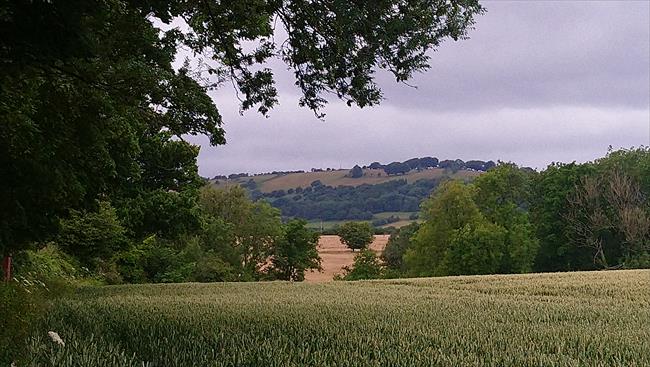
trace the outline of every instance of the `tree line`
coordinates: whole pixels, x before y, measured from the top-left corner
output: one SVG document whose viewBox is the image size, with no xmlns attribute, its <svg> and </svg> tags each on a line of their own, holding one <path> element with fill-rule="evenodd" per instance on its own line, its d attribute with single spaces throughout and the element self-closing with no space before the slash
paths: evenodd
<svg viewBox="0 0 650 367">
<path fill-rule="evenodd" d="M 378 104 L 383 96 L 373 76 L 378 69 L 386 69 L 399 81 L 409 80 L 414 72 L 428 69 L 429 53 L 445 39 L 463 40 L 484 8 L 475 0 L 454 4 L 415 3 L 403 8 L 389 3 L 328 3 L 301 1 L 180 2 L 165 0 L 122 0 L 16 1 L 0 3 L 0 116 L 0 247 L 5 263 L 26 250 L 42 247 L 60 236 L 64 221 L 114 212 L 124 227 L 127 242 L 137 243 L 146 238 L 173 238 L 200 226 L 196 210 L 198 183 L 196 160 L 199 148 L 183 139 L 188 135 L 205 135 L 212 146 L 225 143 L 222 117 L 209 92 L 225 84 L 236 88 L 240 111 L 255 110 L 265 116 L 279 102 L 272 69 L 264 66 L 273 59 L 280 59 L 293 73 L 301 93 L 298 103 L 322 118 L 328 95 L 334 95 L 351 105 L 362 107 Z M 180 48 L 197 56 L 196 62 L 187 60 L 179 67 L 172 65 Z M 276 26 L 285 30 L 285 42 L 274 42 Z M 177 20 L 182 20 L 187 27 L 175 27 Z M 338 35 L 323 39 L 322 34 Z"/>
<path fill-rule="evenodd" d="M 382 255 L 383 267 L 375 276 L 397 277 L 591 270 L 650 267 L 650 148 L 610 151 L 606 157 L 587 163 L 554 163 L 539 173 L 508 163 L 502 163 L 468 184 L 449 180 L 441 185 L 422 203 L 420 217 L 424 221 L 406 226 L 393 233 Z M 366 270 L 369 264 L 380 266 L 378 262 L 370 262 L 371 252 L 359 259 Z"/>
<path fill-rule="evenodd" d="M 378 162 L 374 162 L 369 165 L 361 167 L 357 165 L 350 171 L 349 176 L 354 178 L 361 177 L 364 173 L 358 169 L 365 169 L 382 170 L 388 175 L 399 175 L 406 174 L 413 170 L 421 170 L 433 168 L 438 168 L 447 169 L 454 172 L 464 169 L 468 169 L 478 171 L 486 171 L 496 166 L 494 161 L 471 160 L 466 162 L 460 159 L 450 160 L 440 160 L 435 157 L 423 157 L 421 158 L 414 158 L 401 162 L 393 162 L 385 165 Z"/>
</svg>

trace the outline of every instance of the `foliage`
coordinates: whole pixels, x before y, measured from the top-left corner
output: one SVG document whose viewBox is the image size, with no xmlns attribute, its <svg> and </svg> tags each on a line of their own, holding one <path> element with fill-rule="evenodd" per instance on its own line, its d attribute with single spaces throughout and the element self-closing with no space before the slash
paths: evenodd
<svg viewBox="0 0 650 367">
<path fill-rule="evenodd" d="M 366 222 L 347 222 L 339 227 L 338 232 L 341 242 L 354 251 L 358 249 L 365 249 L 373 240 L 373 228 Z"/>
<path fill-rule="evenodd" d="M 337 282 L 321 285 L 282 282 L 206 284 L 138 285 L 81 289 L 78 294 L 56 302 L 29 343 L 30 363 L 18 363 L 17 366 L 170 366 L 324 366 L 439 366 L 444 367 L 495 366 L 602 366 L 621 367 L 650 365 L 650 308 L 650 294 L 644 286 L 650 274 L 645 270 L 498 276 L 468 276 L 428 279 L 361 282 Z M 49 330 L 57 331 L 66 344 L 64 348 L 54 344 L 45 333 Z"/>
<path fill-rule="evenodd" d="M 409 273 L 417 276 L 531 272 L 538 249 L 538 242 L 528 216 L 529 196 L 531 181 L 530 173 L 524 171 L 513 164 L 501 164 L 475 179 L 471 185 L 464 185 L 454 181 L 443 184 L 422 207 L 423 223 L 414 239 L 414 243 L 404 255 L 405 263 Z"/>
<path fill-rule="evenodd" d="M 481 214 L 473 199 L 474 191 L 472 187 L 456 181 L 448 181 L 439 186 L 437 190 L 433 193 L 430 200 L 425 201 L 422 205 L 421 217 L 424 221 L 413 239 L 413 244 L 404 255 L 404 262 L 410 275 L 419 276 L 446 275 L 447 266 L 443 261 L 456 231 L 460 230 L 468 224 L 474 224 L 485 220 Z"/>
<path fill-rule="evenodd" d="M 49 243 L 37 250 L 28 250 L 20 253 L 14 258 L 16 274 L 21 277 L 33 280 L 62 280 L 72 281 L 77 278 L 87 276 L 91 273 L 87 270 L 85 271 L 78 265 L 78 261 L 73 257 L 63 252 L 53 243 Z"/>
<path fill-rule="evenodd" d="M 599 267 L 644 266 L 648 250 L 647 221 L 650 215 L 647 199 L 649 195 L 650 149 L 645 147 L 635 149 L 610 151 L 606 157 L 585 164 L 553 164 L 539 174 L 534 183 L 530 212 L 540 243 L 536 261 L 536 270 L 581 270 Z"/>
<path fill-rule="evenodd" d="M 208 187 L 202 188 L 200 194 L 200 204 L 203 211 L 208 218 L 221 218 L 223 222 L 228 224 L 232 236 L 230 246 L 237 255 L 239 264 L 232 264 L 241 267 L 242 278 L 259 278 L 263 266 L 273 251 L 273 247 L 282 234 L 282 228 L 280 212 L 264 201 L 252 202 L 247 196 L 245 190 L 238 186 L 233 186 L 224 190 L 218 190 Z M 216 231 L 217 238 L 211 238 L 203 237 L 209 246 L 218 246 L 224 235 Z"/>
<path fill-rule="evenodd" d="M 391 212 L 410 212 L 417 211 L 419 203 L 438 185 L 440 179 L 421 179 L 409 184 L 404 178 L 374 185 L 364 184 L 355 187 L 351 186 L 343 186 L 333 187 L 321 184 L 314 189 L 304 190 L 297 194 L 290 194 L 280 190 L 262 195 L 275 207 L 282 211 L 283 216 L 308 219 L 333 220 L 370 220 L 374 213 Z"/>
<path fill-rule="evenodd" d="M 420 225 L 417 223 L 413 223 L 400 228 L 390 235 L 389 240 L 380 257 L 388 269 L 396 271 L 398 274 L 402 273 L 406 270 L 403 261 L 403 257 L 408 248 L 410 247 L 412 238 L 417 232 Z"/>
<path fill-rule="evenodd" d="M 381 278 L 383 274 L 382 267 L 377 256 L 373 250 L 363 248 L 359 253 L 355 255 L 352 267 L 345 266 L 343 269 L 345 273 L 342 277 L 334 278 L 349 281 L 376 279 Z"/>
<path fill-rule="evenodd" d="M 400 217 L 397 216 L 393 214 L 389 216 L 384 218 L 379 218 L 372 221 L 371 223 L 374 227 L 378 227 L 397 222 L 401 220 Z"/>
<path fill-rule="evenodd" d="M 411 169 L 411 167 L 406 163 L 397 162 L 393 162 L 383 167 L 384 172 L 388 175 L 395 175 L 404 174 L 408 173 Z"/>
<path fill-rule="evenodd" d="M 650 253 L 650 215 L 638 182 L 617 169 L 602 174 L 583 177 L 573 194 L 569 198 L 569 211 L 566 217 L 572 231 L 572 239 L 576 245 L 590 248 L 595 263 L 601 267 L 608 268 L 613 258 L 618 265 L 624 265 L 628 261 Z"/>
<path fill-rule="evenodd" d="M 502 259 L 506 252 L 504 248 L 504 244 L 507 232 L 500 226 L 485 220 L 468 223 L 457 231 L 454 231 L 447 250 L 444 254 L 439 272 L 448 275 L 479 274 L 493 274 L 501 272 Z"/>
<path fill-rule="evenodd" d="M 528 209 L 529 207 L 532 177 L 530 173 L 521 169 L 514 164 L 502 163 L 473 181 L 473 185 L 476 189 L 475 201 L 481 212 L 487 220 L 501 227 L 505 230 L 502 258 L 496 272 L 505 273 L 520 273 L 532 271 L 534 261 L 538 251 L 539 243 L 534 232 L 534 228 L 529 219 Z"/>
<path fill-rule="evenodd" d="M 303 281 L 305 271 L 311 269 L 322 270 L 320 257 L 317 250 L 318 241 L 319 235 L 306 227 L 306 221 L 302 220 L 292 220 L 285 225 L 283 236 L 273 247 L 273 253 L 271 259 L 272 266 L 270 270 L 274 277 L 281 280 Z"/>
<path fill-rule="evenodd" d="M 97 212 L 88 212 L 72 211 L 71 216 L 61 222 L 61 228 L 56 242 L 61 249 L 67 253 L 75 256 L 83 266 L 94 270 L 100 262 L 108 260 L 118 251 L 125 248 L 127 244 L 126 234 L 117 216 L 115 209 L 107 202 L 99 202 Z"/>
<path fill-rule="evenodd" d="M 565 218 L 569 209 L 568 197 L 572 195 L 581 176 L 586 175 L 593 171 L 592 167 L 587 164 L 578 164 L 574 163 L 564 164 L 555 163 L 550 165 L 535 177 L 532 189 L 530 212 L 530 219 L 535 226 L 536 236 L 540 240 L 540 245 L 535 262 L 535 271 L 565 271 L 583 269 L 588 270 L 593 268 L 591 256 L 585 248 L 580 248 L 572 244 L 569 238 L 571 230 Z"/>
<path fill-rule="evenodd" d="M 363 171 L 361 167 L 357 165 L 355 165 L 350 171 L 348 175 L 349 177 L 354 178 L 359 178 L 363 176 Z"/>
<path fill-rule="evenodd" d="M 3 35 L 0 45 L 2 65 L 0 75 L 0 113 L 4 118 L 0 134 L 0 174 L 4 179 L 0 183 L 0 250 L 4 253 L 28 247 L 30 241 L 44 239 L 57 233 L 59 219 L 66 217 L 70 209 L 92 211 L 97 200 L 129 198 L 154 184 L 163 189 L 175 189 L 186 180 L 175 182 L 173 187 L 164 187 L 170 180 L 147 181 L 153 176 L 168 172 L 184 171 L 182 176 L 194 178 L 198 149 L 183 141 L 169 141 L 168 135 L 206 134 L 214 145 L 224 142 L 220 115 L 203 87 L 190 77 L 187 67 L 176 71 L 172 66 L 179 38 L 178 31 L 160 32 L 134 3 L 116 0 L 101 2 L 94 1 L 6 2 L 0 7 Z M 158 139 L 158 145 L 167 156 L 165 166 L 154 162 L 148 142 Z M 36 20 L 28 26 L 24 19 Z"/>
</svg>

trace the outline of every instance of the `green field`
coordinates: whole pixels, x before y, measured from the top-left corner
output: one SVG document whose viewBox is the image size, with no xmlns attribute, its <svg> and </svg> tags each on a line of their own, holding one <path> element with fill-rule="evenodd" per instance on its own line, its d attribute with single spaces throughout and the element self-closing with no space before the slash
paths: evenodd
<svg viewBox="0 0 650 367">
<path fill-rule="evenodd" d="M 111 286 L 83 289 L 71 299 L 59 302 L 48 314 L 43 333 L 31 340 L 29 353 L 34 359 L 31 365 L 83 366 L 429 366 L 650 366 L 650 270 L 549 274 L 450 277 L 446 278 L 314 284 L 288 283 L 233 283 Z M 48 330 L 56 330 L 67 344 L 63 346 L 53 344 L 45 334 Z"/>
<path fill-rule="evenodd" d="M 417 212 L 383 212 L 374 214 L 373 219 L 382 219 L 387 218 L 394 215 L 400 218 L 399 222 L 395 222 L 380 226 L 380 228 L 395 227 L 400 227 L 417 221 L 409 219 L 410 215 Z M 328 221 L 312 220 L 307 222 L 307 227 L 316 230 L 320 230 L 322 225 L 323 230 L 332 230 L 336 227 L 341 225 L 349 221 L 355 221 L 353 220 L 336 220 Z M 373 220 L 366 220 L 369 224 Z"/>
</svg>

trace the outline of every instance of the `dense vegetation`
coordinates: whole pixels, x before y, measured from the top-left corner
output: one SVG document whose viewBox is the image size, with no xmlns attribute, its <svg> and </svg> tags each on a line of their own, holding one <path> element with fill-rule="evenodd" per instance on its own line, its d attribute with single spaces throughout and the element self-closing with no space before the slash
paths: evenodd
<svg viewBox="0 0 650 367">
<path fill-rule="evenodd" d="M 510 164 L 501 164 L 475 179 L 470 185 L 451 180 L 440 185 L 422 205 L 421 215 L 422 223 L 409 226 L 393 234 L 383 254 L 387 276 L 425 276 L 471 274 L 520 273 L 535 271 L 558 271 L 650 267 L 650 147 L 628 150 L 611 151 L 606 157 L 583 164 L 553 164 L 539 173 Z"/>
<path fill-rule="evenodd" d="M 103 1 L 16 1 L 0 4 L 0 115 L 4 116 L 0 129 L 0 251 L 4 257 L 41 246 L 60 235 L 61 221 L 81 222 L 83 216 L 119 219 L 125 228 L 123 234 L 110 239 L 112 250 L 133 249 L 154 235 L 158 244 L 192 235 L 201 225 L 196 214 L 199 187 L 204 183 L 197 174 L 198 147 L 186 142 L 184 135 L 207 135 L 212 145 L 225 143 L 221 116 L 208 92 L 225 84 L 235 87 L 243 110 L 254 109 L 265 115 L 278 101 L 272 70 L 264 66 L 272 59 L 280 59 L 291 69 L 302 94 L 298 102 L 324 117 L 325 95 L 332 93 L 349 104 L 363 107 L 379 103 L 383 96 L 373 77 L 378 69 L 386 69 L 399 83 L 408 80 L 414 72 L 428 69 L 429 52 L 446 39 L 463 39 L 483 9 L 476 0 L 435 4 L 419 2 L 397 7 L 390 1 L 360 3 L 293 1 L 181 2 L 167 0 L 143 1 L 115 0 Z M 198 62 L 186 61 L 180 69 L 171 66 L 180 47 L 206 60 Z M 278 26 L 284 29 L 286 40 L 275 43 L 274 32 Z"/>
<path fill-rule="evenodd" d="M 419 205 L 441 181 L 462 170 L 484 172 L 496 166 L 492 161 L 473 160 L 465 162 L 459 159 L 439 161 L 436 157 L 411 158 L 403 162 L 393 162 L 385 165 L 375 161 L 367 166 L 355 165 L 344 177 L 355 179 L 367 177 L 396 177 L 389 181 L 376 184 L 365 183 L 350 185 L 349 180 L 346 184 L 329 185 L 318 180 L 306 181 L 304 185 L 271 190 L 264 190 L 265 183 L 260 184 L 252 177 L 260 175 L 232 174 L 228 176 L 215 176 L 214 183 L 219 184 L 237 183 L 248 190 L 254 200 L 265 199 L 281 211 L 285 218 L 303 218 L 309 220 L 336 221 L 345 220 L 373 220 L 373 225 L 382 226 L 399 220 L 399 218 L 373 218 L 374 214 L 385 212 L 415 212 L 419 210 Z M 434 178 L 419 178 L 418 181 L 396 178 L 402 176 L 439 168 L 444 169 Z M 276 176 L 271 179 L 286 175 L 304 173 L 303 171 L 287 171 L 265 174 Z M 474 175 L 468 175 L 466 179 L 471 179 Z M 325 170 L 312 169 L 312 172 Z"/>
<path fill-rule="evenodd" d="M 420 158 L 414 158 L 401 162 L 394 162 L 387 164 L 382 164 L 378 162 L 374 162 L 362 168 L 379 169 L 383 170 L 388 175 L 394 175 L 405 174 L 412 170 L 419 170 L 431 168 L 438 168 L 448 169 L 454 172 L 463 169 L 469 169 L 477 171 L 486 171 L 496 166 L 495 162 L 491 161 L 471 160 L 466 162 L 460 159 L 450 160 L 444 160 L 440 161 L 437 157 L 424 157 Z"/>
<path fill-rule="evenodd" d="M 148 285 L 89 288 L 58 302 L 46 317 L 42 330 L 55 330 L 65 343 L 65 347 L 54 343 L 43 332 L 33 336 L 28 345 L 30 358 L 24 366 L 170 366 L 404 366 L 493 367 L 550 366 L 602 366 L 621 367 L 650 365 L 650 293 L 647 288 L 650 272 L 646 270 L 498 276 L 481 276 L 370 282 L 337 282 L 322 284 L 279 283 Z"/>
<path fill-rule="evenodd" d="M 251 195 L 255 199 L 264 198 L 273 206 L 281 210 L 283 216 L 309 219 L 332 220 L 369 220 L 373 218 L 373 214 L 384 212 L 414 212 L 419 210 L 419 205 L 439 183 L 441 179 L 422 179 L 409 184 L 404 178 L 374 185 L 364 184 L 355 187 L 351 186 L 343 186 L 335 187 L 324 185 L 319 181 L 314 181 L 308 188 L 298 188 L 287 190 L 279 190 L 264 194 L 254 190 Z M 248 188 L 252 186 L 243 185 Z"/>
</svg>

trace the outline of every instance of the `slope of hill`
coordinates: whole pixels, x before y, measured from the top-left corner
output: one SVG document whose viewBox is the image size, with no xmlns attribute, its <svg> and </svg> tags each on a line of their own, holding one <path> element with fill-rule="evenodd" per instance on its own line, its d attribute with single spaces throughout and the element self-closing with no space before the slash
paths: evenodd
<svg viewBox="0 0 650 367">
<path fill-rule="evenodd" d="M 387 175 L 388 170 L 355 167 L 359 177 L 351 177 L 351 170 L 331 170 L 312 172 L 296 172 L 278 173 L 250 176 L 235 177 L 212 180 L 212 184 L 217 187 L 225 187 L 239 185 L 247 189 L 254 200 L 263 199 L 282 211 L 282 215 L 287 218 L 303 218 L 308 220 L 312 228 L 327 230 L 333 229 L 343 221 L 360 220 L 371 222 L 375 227 L 401 226 L 416 221 L 420 203 L 445 179 L 455 179 L 469 182 L 483 172 L 470 169 L 428 168 L 406 169 L 404 173 Z"/>
<path fill-rule="evenodd" d="M 222 187 L 237 184 L 245 184 L 251 180 L 255 183 L 257 190 L 263 193 L 270 193 L 274 191 L 294 189 L 298 187 L 306 188 L 310 186 L 313 181 L 320 181 L 323 185 L 335 187 L 340 186 L 358 186 L 364 184 L 374 185 L 400 179 L 405 179 L 410 183 L 415 182 L 421 179 L 447 178 L 466 180 L 470 180 L 479 175 L 481 171 L 465 170 L 460 170 L 456 172 L 447 169 L 437 168 L 431 168 L 419 171 L 414 170 L 402 175 L 387 175 L 382 169 L 363 169 L 364 175 L 358 178 L 348 177 L 349 169 L 345 169 L 317 172 L 312 172 L 281 174 L 269 174 L 245 177 L 241 177 L 233 179 L 223 179 L 211 180 L 211 183 L 217 187 Z"/>
</svg>

